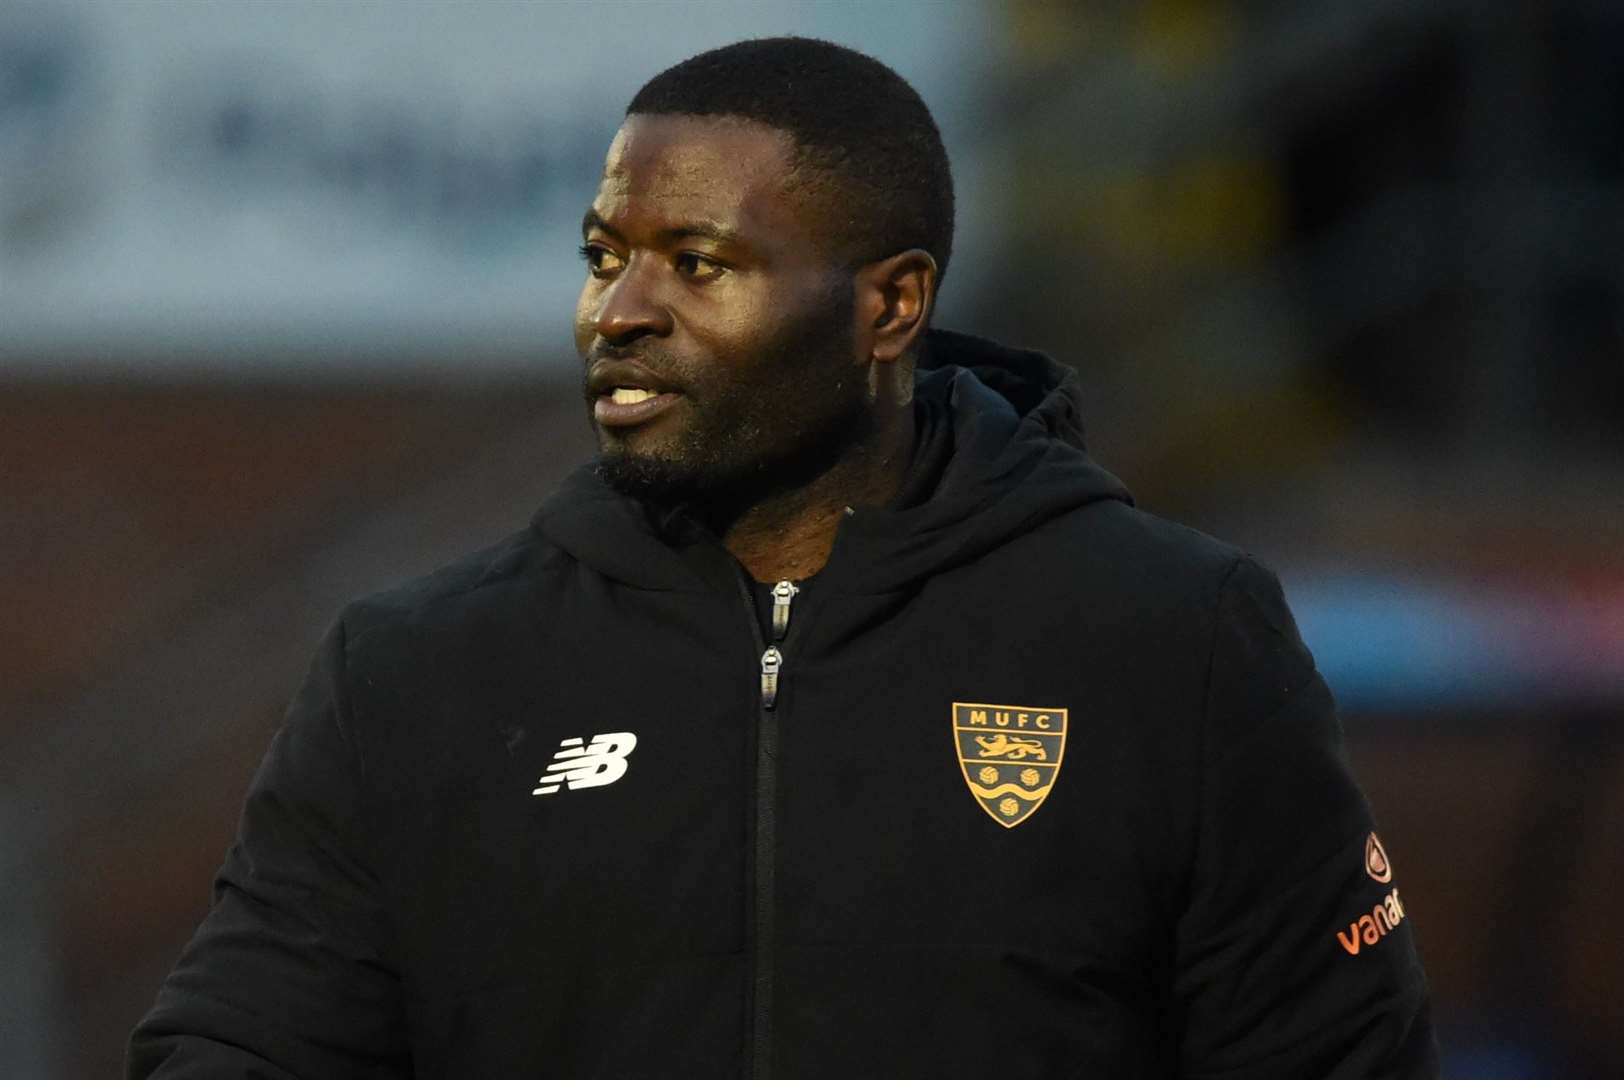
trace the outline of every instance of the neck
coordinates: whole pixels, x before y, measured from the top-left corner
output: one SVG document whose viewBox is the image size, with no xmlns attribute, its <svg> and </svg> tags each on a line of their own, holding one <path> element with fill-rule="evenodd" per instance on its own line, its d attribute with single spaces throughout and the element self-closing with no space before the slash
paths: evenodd
<svg viewBox="0 0 1624 1080">
<path fill-rule="evenodd" d="M 720 532 L 724 546 L 757 581 L 803 580 L 819 572 L 827 562 L 839 527 L 849 509 L 884 506 L 893 500 L 901 488 L 911 459 L 915 435 L 912 407 L 903 407 L 866 442 L 848 450 L 835 465 L 802 487 L 769 495 L 739 512 Z"/>
</svg>

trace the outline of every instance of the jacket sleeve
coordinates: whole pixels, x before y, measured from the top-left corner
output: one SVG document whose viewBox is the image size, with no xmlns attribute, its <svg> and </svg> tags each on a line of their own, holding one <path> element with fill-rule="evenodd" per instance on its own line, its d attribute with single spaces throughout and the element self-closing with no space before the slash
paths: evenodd
<svg viewBox="0 0 1624 1080">
<path fill-rule="evenodd" d="M 1180 1056 L 1183 1077 L 1212 1078 L 1435 1078 L 1439 1071 L 1425 983 L 1399 884 L 1375 834 L 1369 807 L 1348 771 L 1331 695 L 1301 640 L 1275 575 L 1246 557 L 1232 567 L 1218 600 L 1208 680 L 1197 835 L 1186 901 L 1177 927 L 1175 993 L 1182 1025 Z"/>
<path fill-rule="evenodd" d="M 361 788 L 363 759 L 354 740 L 344 699 L 345 635 L 342 621 L 331 631 L 250 788 L 238 834 L 216 879 L 212 908 L 159 992 L 155 1006 L 136 1028 L 129 1048 L 129 1077 L 175 1079 L 229 1076 L 261 1078 L 402 1077 L 409 1075 L 398 977 L 387 961 L 378 881 L 369 867 Z"/>
</svg>

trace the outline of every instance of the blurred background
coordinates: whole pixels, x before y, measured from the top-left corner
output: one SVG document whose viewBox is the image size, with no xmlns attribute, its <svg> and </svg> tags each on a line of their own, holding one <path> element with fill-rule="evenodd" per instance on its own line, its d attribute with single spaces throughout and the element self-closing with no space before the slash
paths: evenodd
<svg viewBox="0 0 1624 1080">
<path fill-rule="evenodd" d="M 1094 451 L 1152 510 L 1240 543 L 1277 568 L 1342 709 L 1350 754 L 1376 808 L 1430 974 L 1452 1077 L 1618 1077 L 1624 1069 L 1624 634 L 1624 7 L 1613 2 L 1464 0 L 713 4 L 0 2 L 0 947 L 0 1076 L 54 1078 L 118 1075 L 125 1039 L 201 916 L 248 782 L 324 627 L 346 601 L 513 531 L 590 443 L 567 326 L 581 270 L 575 229 L 625 102 L 646 77 L 691 53 L 741 37 L 796 31 L 865 47 L 913 80 L 939 117 L 959 178 L 960 237 L 937 323 L 1048 350 L 1082 372 Z"/>
</svg>

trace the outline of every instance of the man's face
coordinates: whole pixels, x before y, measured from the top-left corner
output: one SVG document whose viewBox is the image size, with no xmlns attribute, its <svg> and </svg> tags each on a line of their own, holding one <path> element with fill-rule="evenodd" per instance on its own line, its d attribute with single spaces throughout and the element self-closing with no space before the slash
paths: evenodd
<svg viewBox="0 0 1624 1080">
<path fill-rule="evenodd" d="M 600 188 L 582 224 L 588 275 L 577 306 L 575 338 L 585 365 L 585 388 L 600 442 L 600 469 L 622 491 L 679 499 L 745 498 L 804 483 L 828 468 L 862 431 L 868 415 L 861 357 L 854 356 L 852 277 L 818 241 L 828 204 L 793 181 L 791 138 L 770 126 L 735 118 L 635 115 L 628 117 L 609 149 Z"/>
</svg>

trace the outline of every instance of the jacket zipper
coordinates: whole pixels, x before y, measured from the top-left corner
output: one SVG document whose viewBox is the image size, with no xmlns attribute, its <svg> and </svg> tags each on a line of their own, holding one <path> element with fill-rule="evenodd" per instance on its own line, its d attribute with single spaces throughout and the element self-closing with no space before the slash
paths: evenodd
<svg viewBox="0 0 1624 1080">
<path fill-rule="evenodd" d="M 769 646 L 764 652 L 761 658 L 761 702 L 763 710 L 771 712 L 775 707 L 778 690 L 778 680 L 783 658 L 781 652 L 775 647 Z"/>
<path fill-rule="evenodd" d="M 793 599 L 801 590 L 790 581 L 784 580 L 776 583 L 772 591 L 773 602 L 772 619 L 772 633 L 774 642 L 782 642 L 787 632 Z"/>
<path fill-rule="evenodd" d="M 793 601 L 799 590 L 792 581 L 779 581 L 773 588 L 771 643 L 764 641 L 757 614 L 752 583 L 741 572 L 740 583 L 760 657 L 759 709 L 755 779 L 754 898 L 753 1009 L 751 1039 L 751 1074 L 754 1080 L 769 1080 L 772 1069 L 773 974 L 775 937 L 775 853 L 777 761 L 779 680 L 785 659 L 778 646 L 787 635 Z"/>
</svg>

